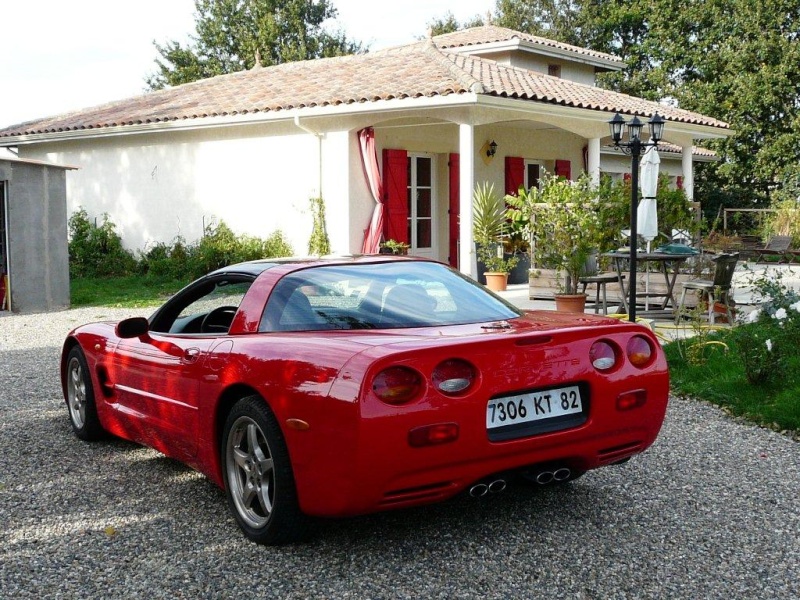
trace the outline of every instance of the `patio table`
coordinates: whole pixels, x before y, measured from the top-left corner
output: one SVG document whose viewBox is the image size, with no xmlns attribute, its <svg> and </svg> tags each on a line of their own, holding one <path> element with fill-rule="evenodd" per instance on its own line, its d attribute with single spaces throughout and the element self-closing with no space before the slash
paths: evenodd
<svg viewBox="0 0 800 600">
<path fill-rule="evenodd" d="M 671 317 L 677 306 L 673 291 L 680 268 L 692 255 L 657 252 L 637 252 L 637 263 L 644 263 L 648 269 L 650 264 L 655 265 L 656 271 L 663 274 L 666 292 L 641 292 L 637 291 L 636 295 L 638 308 L 640 297 L 644 300 L 654 299 L 657 309 L 641 311 L 637 310 L 637 314 L 646 317 Z M 629 289 L 626 285 L 624 274 L 628 271 L 627 265 L 630 260 L 630 255 L 628 251 L 616 251 L 603 254 L 612 259 L 621 290 L 621 301 L 624 313 L 628 313 L 628 307 Z"/>
</svg>

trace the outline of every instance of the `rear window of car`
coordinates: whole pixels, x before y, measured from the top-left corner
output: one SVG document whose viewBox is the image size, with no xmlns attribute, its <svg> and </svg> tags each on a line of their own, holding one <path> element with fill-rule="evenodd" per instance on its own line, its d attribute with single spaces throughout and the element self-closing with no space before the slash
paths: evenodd
<svg viewBox="0 0 800 600">
<path fill-rule="evenodd" d="M 510 319 L 522 314 L 515 307 L 486 291 L 482 286 L 441 264 L 424 262 L 393 262 L 313 267 L 295 272 L 281 279 L 272 291 L 260 324 L 260 331 L 304 331 L 334 329 L 381 329 L 452 325 Z"/>
</svg>

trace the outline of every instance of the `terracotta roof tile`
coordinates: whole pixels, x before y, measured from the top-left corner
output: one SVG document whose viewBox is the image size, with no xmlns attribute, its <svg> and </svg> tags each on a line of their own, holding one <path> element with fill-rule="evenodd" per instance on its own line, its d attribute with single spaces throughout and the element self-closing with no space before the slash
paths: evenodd
<svg viewBox="0 0 800 600">
<path fill-rule="evenodd" d="M 433 41 L 439 48 L 454 48 L 475 46 L 488 43 L 512 41 L 517 40 L 535 45 L 552 48 L 605 61 L 617 63 L 620 68 L 624 67 L 624 61 L 616 56 L 536 36 L 502 27 L 491 25 L 487 25 L 458 31 L 433 37 Z"/>
<path fill-rule="evenodd" d="M 648 116 L 657 111 L 668 120 L 725 128 L 728 124 L 699 114 L 671 108 L 630 96 L 499 64 L 493 61 L 438 49 L 430 40 L 360 55 L 297 62 L 223 75 L 66 114 L 27 122 L 0 130 L 0 138 L 8 143 L 20 135 L 53 134 L 155 123 L 200 120 L 211 117 L 269 112 L 321 106 L 372 103 L 377 111 L 385 100 L 473 93 L 567 106 Z"/>
</svg>

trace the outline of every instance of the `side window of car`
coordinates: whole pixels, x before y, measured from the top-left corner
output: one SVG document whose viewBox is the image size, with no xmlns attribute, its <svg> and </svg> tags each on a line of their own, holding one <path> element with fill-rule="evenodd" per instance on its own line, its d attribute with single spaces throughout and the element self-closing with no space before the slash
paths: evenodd
<svg viewBox="0 0 800 600">
<path fill-rule="evenodd" d="M 223 334 L 227 333 L 240 304 L 253 281 L 236 278 L 205 282 L 182 293 L 166 304 L 151 325 L 151 330 L 179 334 Z"/>
</svg>

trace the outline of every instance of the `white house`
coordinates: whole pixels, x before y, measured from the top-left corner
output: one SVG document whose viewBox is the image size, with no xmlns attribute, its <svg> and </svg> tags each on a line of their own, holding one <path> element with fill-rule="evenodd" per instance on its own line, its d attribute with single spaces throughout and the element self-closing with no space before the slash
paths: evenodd
<svg viewBox="0 0 800 600">
<path fill-rule="evenodd" d="M 362 55 L 299 62 L 225 75 L 51 118 L 41 119 L 0 130 L 0 146 L 16 147 L 20 157 L 81 167 L 68 175 L 68 210 L 84 207 L 91 215 L 108 213 L 129 246 L 139 249 L 154 241 L 170 241 L 178 234 L 191 241 L 199 237 L 210 219 L 224 219 L 234 231 L 262 236 L 281 228 L 299 254 L 304 253 L 312 227 L 309 197 L 323 196 L 333 251 L 341 253 L 375 249 L 363 243 L 378 201 L 383 203 L 383 226 L 372 235 L 409 242 L 412 253 L 447 261 L 468 273 L 472 269 L 471 196 L 476 182 L 490 181 L 501 191 L 532 184 L 542 168 L 573 178 L 585 171 L 598 178 L 601 171 L 629 172 L 631 162 L 609 146 L 607 121 L 617 112 L 646 120 L 658 112 L 666 121 L 662 167 L 693 197 L 693 142 L 731 134 L 727 124 L 710 117 L 595 87 L 595 74 L 624 67 L 616 57 L 493 26 L 484 26 Z M 695 159 L 709 160 L 709 154 L 696 153 Z M 365 170 L 375 174 L 371 187 Z"/>
</svg>

